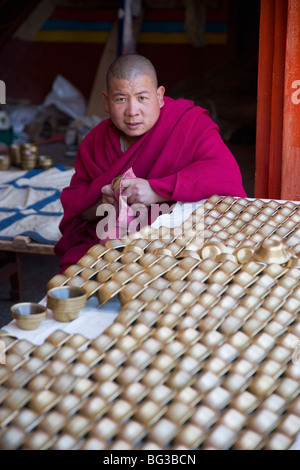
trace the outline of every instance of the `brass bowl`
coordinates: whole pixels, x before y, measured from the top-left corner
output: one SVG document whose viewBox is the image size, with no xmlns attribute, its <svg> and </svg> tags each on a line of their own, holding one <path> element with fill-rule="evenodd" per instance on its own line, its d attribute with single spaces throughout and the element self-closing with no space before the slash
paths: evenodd
<svg viewBox="0 0 300 470">
<path fill-rule="evenodd" d="M 53 158 L 50 156 L 45 155 L 42 155 L 38 156 L 38 158 L 37 163 L 40 169 L 41 168 L 46 170 L 52 167 L 53 165 Z"/>
<path fill-rule="evenodd" d="M 226 246 L 221 243 L 214 241 L 207 241 L 199 251 L 200 257 L 203 259 L 208 259 L 206 258 L 214 259 L 220 254 L 226 252 Z"/>
<path fill-rule="evenodd" d="M 235 262 L 237 262 L 237 258 L 232 254 L 228 253 L 221 253 L 216 256 L 215 261 L 220 262 L 224 262 L 228 260 Z"/>
<path fill-rule="evenodd" d="M 19 166 L 21 165 L 21 144 L 16 143 L 9 145 L 9 152 L 11 159 L 12 165 Z"/>
<path fill-rule="evenodd" d="M 83 288 L 75 286 L 63 286 L 50 289 L 47 293 L 47 307 L 52 310 L 55 320 L 63 322 L 71 321 L 78 317 L 79 311 L 85 307 L 87 300 L 87 293 Z"/>
<path fill-rule="evenodd" d="M 70 265 L 63 273 L 63 275 L 67 276 L 69 278 L 79 274 L 85 269 L 84 267 L 76 264 L 72 265 Z"/>
<path fill-rule="evenodd" d="M 249 247 L 242 247 L 233 252 L 233 253 L 239 263 L 242 264 L 248 263 L 253 257 L 254 253 L 254 249 Z"/>
<path fill-rule="evenodd" d="M 273 239 L 267 239 L 260 244 L 254 253 L 254 259 L 259 262 L 267 264 L 271 264 L 273 263 L 278 264 L 282 264 L 286 263 L 290 260 L 291 256 L 289 252 L 281 242 L 277 240 Z"/>
<path fill-rule="evenodd" d="M 183 249 L 176 257 L 177 259 L 181 259 L 187 257 L 191 257 L 200 260 L 200 257 L 197 251 L 188 249 Z"/>
<path fill-rule="evenodd" d="M 173 255 L 172 251 L 170 249 L 162 248 L 156 248 L 153 253 L 156 256 L 168 256 L 172 257 Z"/>
<path fill-rule="evenodd" d="M 144 249 L 142 247 L 135 244 L 129 244 L 131 245 L 127 245 L 124 249 L 124 252 L 125 254 L 129 252 L 135 253 L 141 256 L 144 255 Z"/>
<path fill-rule="evenodd" d="M 118 250 L 118 249 L 123 250 L 125 246 L 125 244 L 118 239 L 110 239 L 112 240 L 108 240 L 105 244 L 105 248 L 113 249 Z"/>
<path fill-rule="evenodd" d="M 10 156 L 8 155 L 0 155 L 0 171 L 5 171 L 9 170 L 11 163 Z"/>
<path fill-rule="evenodd" d="M 29 152 L 36 155 L 37 157 L 38 153 L 38 149 L 37 145 L 36 145 L 32 143 L 25 143 L 21 145 L 21 154 L 28 152 Z"/>
<path fill-rule="evenodd" d="M 95 244 L 97 245 L 94 245 L 90 248 L 88 250 L 86 254 L 92 256 L 97 259 L 104 255 L 108 250 L 109 252 L 109 248 L 105 248 L 105 247 L 99 244 Z"/>
<path fill-rule="evenodd" d="M 300 270 L 300 256 L 296 256 L 298 257 L 291 257 L 291 258 L 288 262 L 287 266 L 290 268 L 299 268 Z"/>
<path fill-rule="evenodd" d="M 299 243 L 295 245 L 291 248 L 292 254 L 295 257 L 300 257 L 300 243 Z"/>
<path fill-rule="evenodd" d="M 30 302 L 24 302 L 13 305 L 10 309 L 11 316 L 15 319 L 19 328 L 27 330 L 32 330 L 38 328 L 38 327 L 43 319 L 46 318 L 46 314 L 47 308 L 39 304 Z"/>
<path fill-rule="evenodd" d="M 26 170 L 30 170 L 35 168 L 37 164 L 37 157 L 36 153 L 31 152 L 31 150 L 23 150 L 21 154 L 21 165 L 22 169 Z"/>
<path fill-rule="evenodd" d="M 46 286 L 47 291 L 55 287 L 59 287 L 65 284 L 70 278 L 70 276 L 68 276 L 65 274 L 56 274 L 49 280 Z"/>
</svg>

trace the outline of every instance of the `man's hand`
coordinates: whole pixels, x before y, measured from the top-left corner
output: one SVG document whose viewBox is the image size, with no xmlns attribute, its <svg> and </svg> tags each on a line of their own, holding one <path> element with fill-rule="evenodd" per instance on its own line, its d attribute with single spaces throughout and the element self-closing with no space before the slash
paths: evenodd
<svg viewBox="0 0 300 470">
<path fill-rule="evenodd" d="M 150 184 L 147 180 L 140 178 L 129 178 L 122 180 L 123 189 L 122 195 L 127 197 L 127 201 L 129 205 L 136 204 L 142 204 L 148 206 L 160 202 L 167 201 L 168 199 L 161 196 L 153 190 Z"/>
<path fill-rule="evenodd" d="M 115 201 L 114 194 L 114 192 L 110 184 L 107 185 L 102 187 L 102 203 L 105 204 L 105 203 L 113 205 Z"/>
<path fill-rule="evenodd" d="M 91 207 L 87 209 L 79 215 L 79 218 L 86 221 L 93 221 L 98 219 L 98 216 L 96 215 L 97 209 L 101 204 L 111 204 L 113 205 L 115 201 L 114 195 L 114 191 L 112 189 L 110 183 L 102 188 L 102 196 L 100 200 L 95 204 Z"/>
</svg>

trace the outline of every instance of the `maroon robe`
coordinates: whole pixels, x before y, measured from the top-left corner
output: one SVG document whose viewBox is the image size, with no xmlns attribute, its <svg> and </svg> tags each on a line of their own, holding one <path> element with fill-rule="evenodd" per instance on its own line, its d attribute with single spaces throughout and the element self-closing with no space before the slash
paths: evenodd
<svg viewBox="0 0 300 470">
<path fill-rule="evenodd" d="M 93 244 L 101 243 L 96 234 L 97 221 L 89 222 L 81 220 L 78 216 L 84 211 L 100 201 L 102 187 L 112 182 L 114 178 L 131 168 L 137 177 L 147 179 L 154 191 L 171 201 L 193 202 L 208 198 L 212 195 L 246 197 L 242 184 L 241 174 L 235 159 L 221 138 L 216 124 L 210 119 L 206 110 L 195 105 L 190 101 L 182 99 L 174 100 L 165 96 L 165 104 L 161 110 L 159 119 L 151 129 L 134 143 L 123 153 L 120 144 L 120 134 L 113 124 L 110 118 L 102 121 L 87 135 L 81 144 L 75 162 L 75 173 L 69 186 L 63 190 L 61 197 L 64 213 L 60 226 L 62 237 L 55 246 L 55 253 L 59 256 L 61 272 L 69 265 L 76 263 Z"/>
</svg>

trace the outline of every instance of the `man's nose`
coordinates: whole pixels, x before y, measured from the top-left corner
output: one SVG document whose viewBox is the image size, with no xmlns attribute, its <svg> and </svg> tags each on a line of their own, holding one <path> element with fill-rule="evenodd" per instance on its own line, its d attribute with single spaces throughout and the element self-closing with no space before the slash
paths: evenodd
<svg viewBox="0 0 300 470">
<path fill-rule="evenodd" d="M 129 116 L 134 116 L 139 114 L 139 111 L 138 104 L 135 100 L 131 99 L 133 100 L 129 100 L 127 106 L 126 111 Z"/>
</svg>

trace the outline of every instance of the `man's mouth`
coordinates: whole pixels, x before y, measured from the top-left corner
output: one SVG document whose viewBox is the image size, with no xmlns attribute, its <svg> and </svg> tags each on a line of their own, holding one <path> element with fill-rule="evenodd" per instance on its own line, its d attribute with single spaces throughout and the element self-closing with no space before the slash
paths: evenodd
<svg viewBox="0 0 300 470">
<path fill-rule="evenodd" d="M 129 127 L 131 129 L 137 129 L 141 124 L 140 122 L 136 122 L 130 123 L 132 122 L 126 122 L 127 127 Z"/>
</svg>

